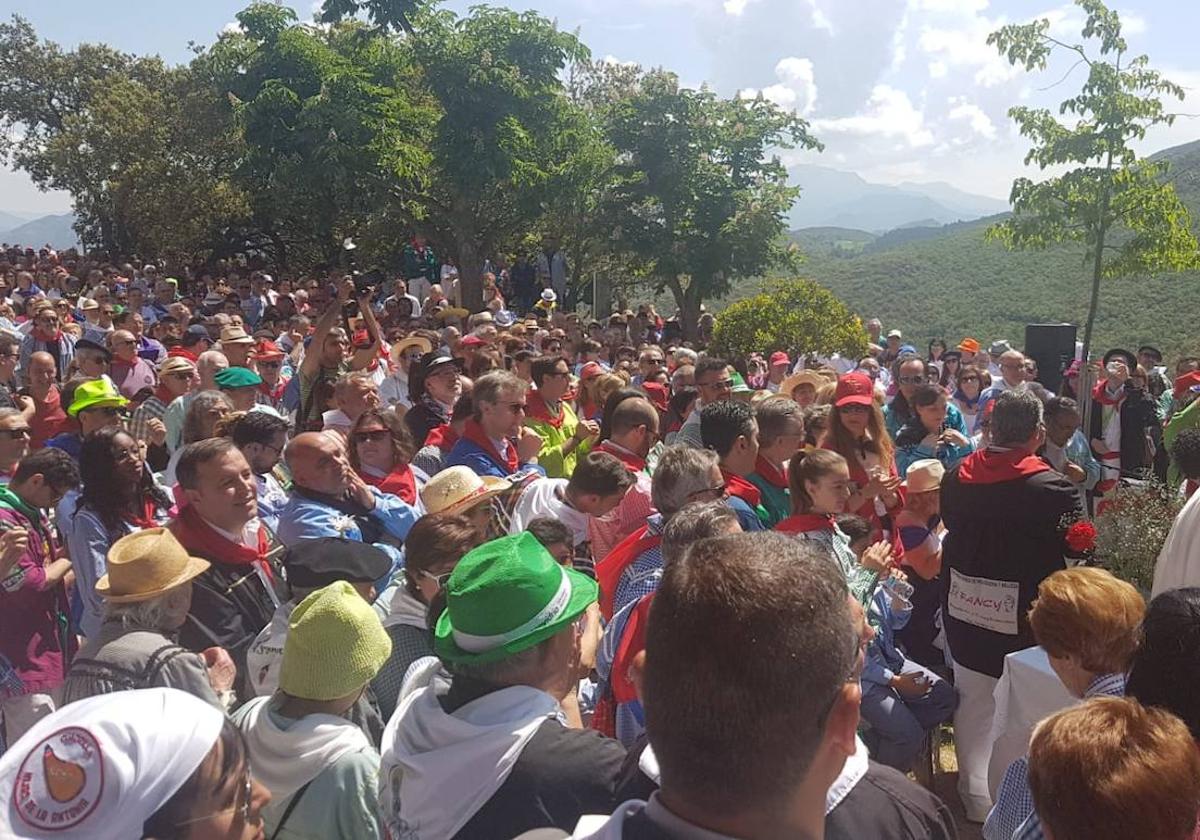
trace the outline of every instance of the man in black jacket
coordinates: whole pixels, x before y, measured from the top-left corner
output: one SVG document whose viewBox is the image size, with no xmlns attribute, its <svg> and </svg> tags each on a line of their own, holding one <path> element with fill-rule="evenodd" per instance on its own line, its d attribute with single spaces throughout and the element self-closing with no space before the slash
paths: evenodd
<svg viewBox="0 0 1200 840">
<path fill-rule="evenodd" d="M 947 473 L 942 483 L 941 512 L 949 533 L 943 543 L 942 606 L 944 628 L 954 661 L 955 684 L 961 696 L 954 723 L 960 777 L 959 789 L 968 819 L 982 823 L 990 807 L 988 776 L 994 703 L 992 694 L 1007 654 L 1036 645 L 1026 616 L 1042 579 L 1065 566 L 1064 529 L 1081 514 L 1075 486 L 1035 454 L 1045 441 L 1042 402 L 1030 392 L 1009 391 L 997 396 L 991 422 L 991 447 L 971 455 Z"/>
</svg>

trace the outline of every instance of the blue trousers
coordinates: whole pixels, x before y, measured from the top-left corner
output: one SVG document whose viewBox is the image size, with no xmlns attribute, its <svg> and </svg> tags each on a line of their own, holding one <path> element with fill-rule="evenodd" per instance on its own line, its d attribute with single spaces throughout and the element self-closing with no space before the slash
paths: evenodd
<svg viewBox="0 0 1200 840">
<path fill-rule="evenodd" d="M 954 687 L 923 666 L 905 659 L 900 674 L 921 673 L 925 675 L 929 689 L 921 698 L 904 698 L 895 689 L 876 683 L 862 682 L 861 717 L 871 725 L 870 737 L 865 738 L 872 747 L 872 759 L 906 773 L 910 769 L 921 747 L 927 732 L 952 717 L 958 700 Z"/>
</svg>

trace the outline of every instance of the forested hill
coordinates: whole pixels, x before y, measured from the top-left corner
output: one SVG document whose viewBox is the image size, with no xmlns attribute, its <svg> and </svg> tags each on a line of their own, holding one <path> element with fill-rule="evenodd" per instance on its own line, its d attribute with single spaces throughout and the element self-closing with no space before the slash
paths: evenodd
<svg viewBox="0 0 1200 840">
<path fill-rule="evenodd" d="M 881 317 L 886 328 L 901 328 L 907 339 L 922 345 L 933 336 L 956 342 L 967 334 L 986 342 L 999 337 L 1022 343 L 1026 323 L 1069 321 L 1080 325 L 1086 316 L 1088 281 L 1081 248 L 1062 248 L 1041 252 L 1010 252 L 998 244 L 985 241 L 984 232 L 993 220 L 983 220 L 936 228 L 903 228 L 878 237 L 862 231 L 834 228 L 805 229 L 791 234 L 808 257 L 802 273 L 827 286 L 860 315 Z M 1156 343 L 1169 355 L 1200 350 L 1200 272 L 1105 282 L 1097 322 L 1096 347 Z M 1162 151 L 1154 156 L 1171 161 L 1170 177 L 1192 212 L 1194 227 L 1200 232 L 1200 145 L 1200 141 Z"/>
</svg>

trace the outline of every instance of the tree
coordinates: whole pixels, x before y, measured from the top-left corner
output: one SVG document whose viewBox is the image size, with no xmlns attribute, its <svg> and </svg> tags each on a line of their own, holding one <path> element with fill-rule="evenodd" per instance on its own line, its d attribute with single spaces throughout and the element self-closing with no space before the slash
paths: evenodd
<svg viewBox="0 0 1200 840">
<path fill-rule="evenodd" d="M 474 311 L 482 308 L 481 270 L 484 258 L 526 232 L 543 215 L 542 198 L 553 192 L 572 158 L 571 144 L 580 136 L 573 106 L 564 94 L 560 74 L 569 59 L 586 55 L 586 50 L 573 35 L 559 31 L 552 22 L 536 14 L 480 6 L 463 19 L 443 11 L 424 18 L 412 42 L 425 84 L 442 111 L 427 139 L 430 161 L 422 187 L 423 223 L 456 245 L 464 305 Z"/>
<path fill-rule="evenodd" d="M 756 352 L 786 351 L 789 355 L 804 354 L 831 355 L 836 352 L 846 358 L 857 359 L 866 354 L 868 338 L 861 321 L 832 293 L 811 279 L 769 281 L 761 294 L 733 303 L 716 317 L 713 338 L 714 348 L 719 354 L 741 356 Z"/>
<path fill-rule="evenodd" d="M 645 74 L 633 94 L 614 105 L 609 127 L 610 139 L 618 153 L 618 179 L 611 198 L 620 220 L 620 237 L 636 256 L 658 291 L 669 288 L 679 309 L 686 337 L 695 339 L 701 301 L 727 293 L 734 279 L 759 275 L 765 268 L 787 261 L 790 251 L 782 241 L 785 215 L 800 191 L 786 184 L 786 168 L 767 151 L 774 148 L 821 148 L 805 121 L 758 96 L 754 100 L 717 98 L 711 91 L 680 88 L 675 74 L 656 69 Z"/>
<path fill-rule="evenodd" d="M 1086 14 L 1081 43 L 1071 45 L 1049 35 L 1049 20 L 1002 27 L 987 38 L 1011 63 L 1030 71 L 1046 69 L 1050 57 L 1063 53 L 1089 70 L 1079 94 L 1060 103 L 1059 118 L 1047 110 L 1016 106 L 1008 112 L 1033 144 L 1025 160 L 1042 168 L 1079 165 L 1062 175 L 1037 183 L 1027 178 L 1015 179 L 1011 194 L 1013 216 L 989 230 L 989 235 L 1011 247 L 1043 249 L 1054 243 L 1075 242 L 1085 245 L 1084 263 L 1090 271 L 1091 292 L 1082 350 L 1088 358 L 1102 279 L 1165 271 L 1180 271 L 1200 265 L 1197 241 L 1191 230 L 1191 217 L 1170 183 L 1164 180 L 1168 164 L 1139 158 L 1129 144 L 1143 138 L 1150 127 L 1175 121 L 1163 106 L 1162 97 L 1184 98 L 1183 90 L 1150 68 L 1146 55 L 1129 58 L 1118 14 L 1099 0 L 1075 0 Z"/>
<path fill-rule="evenodd" d="M 323 23 L 336 23 L 364 12 L 377 27 L 402 31 L 409 34 L 413 33 L 413 21 L 426 4 L 421 0 L 324 0 L 320 8 L 319 20 Z"/>
</svg>

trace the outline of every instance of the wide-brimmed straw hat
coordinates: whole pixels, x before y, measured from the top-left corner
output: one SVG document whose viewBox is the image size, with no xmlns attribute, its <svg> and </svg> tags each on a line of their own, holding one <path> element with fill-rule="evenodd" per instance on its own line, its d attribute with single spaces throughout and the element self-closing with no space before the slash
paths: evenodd
<svg viewBox="0 0 1200 840">
<path fill-rule="evenodd" d="M 459 465 L 447 468 L 434 475 L 420 491 L 421 500 L 429 514 L 452 514 L 461 512 L 489 500 L 513 485 L 506 479 L 489 476 L 480 476 L 468 467 Z"/>
<path fill-rule="evenodd" d="M 211 566 L 207 560 L 190 556 L 173 534 L 167 528 L 157 527 L 134 532 L 117 540 L 107 552 L 107 572 L 95 583 L 95 592 L 111 603 L 128 603 L 144 601 L 158 596 L 198 576 Z"/>
</svg>

